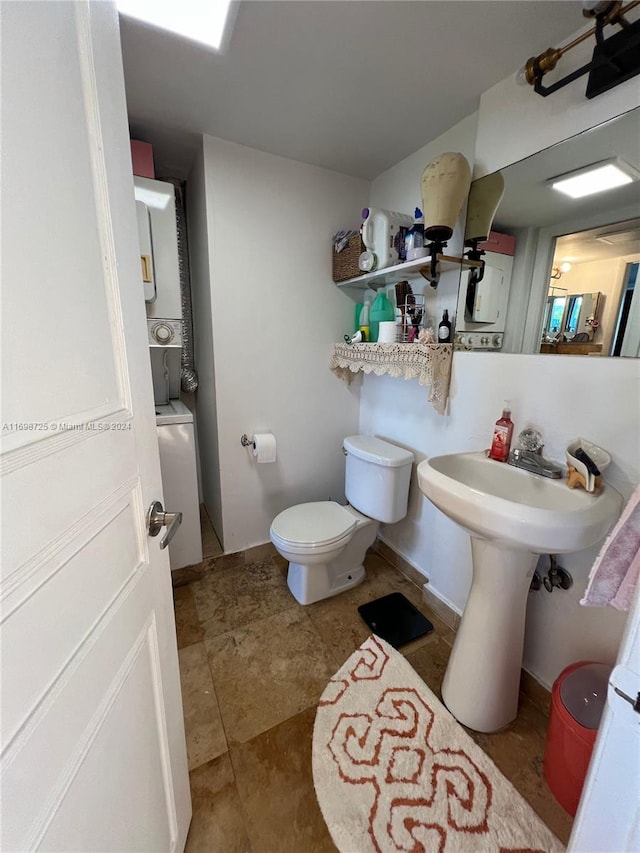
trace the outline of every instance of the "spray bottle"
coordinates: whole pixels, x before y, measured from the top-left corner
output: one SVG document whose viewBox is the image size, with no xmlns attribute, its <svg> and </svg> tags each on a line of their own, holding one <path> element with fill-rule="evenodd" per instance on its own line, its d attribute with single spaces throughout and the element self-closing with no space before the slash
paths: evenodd
<svg viewBox="0 0 640 853">
<path fill-rule="evenodd" d="M 360 313 L 360 323 L 359 330 L 362 335 L 362 342 L 370 342 L 370 321 L 371 297 L 365 297 L 364 304 Z"/>
</svg>

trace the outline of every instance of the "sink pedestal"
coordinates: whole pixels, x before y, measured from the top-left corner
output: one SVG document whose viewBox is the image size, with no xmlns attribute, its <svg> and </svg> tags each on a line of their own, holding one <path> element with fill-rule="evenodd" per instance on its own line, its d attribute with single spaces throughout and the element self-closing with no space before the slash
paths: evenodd
<svg viewBox="0 0 640 853">
<path fill-rule="evenodd" d="M 468 599 L 456 637 L 442 686 L 442 695 L 445 705 L 460 723 L 479 732 L 494 732 L 507 726 L 517 715 L 527 599 L 530 584 L 539 556 L 528 551 L 512 549 L 472 536 L 473 579 Z"/>
<path fill-rule="evenodd" d="M 523 645 L 527 593 L 539 554 L 558 554 L 579 551 L 594 545 L 605 537 L 622 509 L 622 497 L 616 490 L 605 484 L 594 494 L 568 488 L 563 481 L 544 477 L 489 459 L 483 451 L 437 456 L 421 461 L 417 470 L 420 489 L 434 505 L 471 535 L 473 558 L 473 582 L 442 687 L 443 698 L 448 708 L 461 723 L 481 732 L 498 731 L 516 718 Z"/>
</svg>

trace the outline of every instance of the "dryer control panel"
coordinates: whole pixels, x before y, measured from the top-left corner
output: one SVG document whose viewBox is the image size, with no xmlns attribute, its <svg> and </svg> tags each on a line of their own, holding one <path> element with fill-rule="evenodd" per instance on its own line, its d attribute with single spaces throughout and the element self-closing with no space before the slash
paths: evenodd
<svg viewBox="0 0 640 853">
<path fill-rule="evenodd" d="M 456 331 L 454 339 L 454 350 L 501 350 L 503 341 L 503 332 L 494 333 L 488 332 L 460 332 Z"/>
</svg>

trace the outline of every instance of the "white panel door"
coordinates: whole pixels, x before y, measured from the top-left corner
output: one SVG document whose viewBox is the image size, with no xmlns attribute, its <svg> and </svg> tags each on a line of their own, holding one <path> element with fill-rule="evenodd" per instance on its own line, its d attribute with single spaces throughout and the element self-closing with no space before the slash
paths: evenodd
<svg viewBox="0 0 640 853">
<path fill-rule="evenodd" d="M 2 503 L 2 563 L 0 577 L 0 626 L 2 646 L 1 809 L 0 849 L 7 851 L 182 851 L 191 814 L 168 556 L 144 529 L 147 506 L 162 496 L 134 202 L 117 15 L 111 2 L 56 2 L 2 2 L 2 428 L 0 447 Z"/>
</svg>

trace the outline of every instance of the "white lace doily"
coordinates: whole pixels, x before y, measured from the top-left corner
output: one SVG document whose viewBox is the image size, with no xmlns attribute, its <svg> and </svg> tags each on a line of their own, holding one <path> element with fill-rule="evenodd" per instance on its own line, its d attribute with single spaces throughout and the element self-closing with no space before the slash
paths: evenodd
<svg viewBox="0 0 640 853">
<path fill-rule="evenodd" d="M 424 344 L 412 343 L 370 344 L 335 344 L 330 364 L 331 371 L 337 376 L 350 384 L 355 374 L 361 372 L 379 375 L 385 374 L 406 379 L 418 379 L 420 386 L 431 386 L 428 399 L 440 415 L 445 413 L 449 389 L 453 348 L 452 344 Z"/>
</svg>

